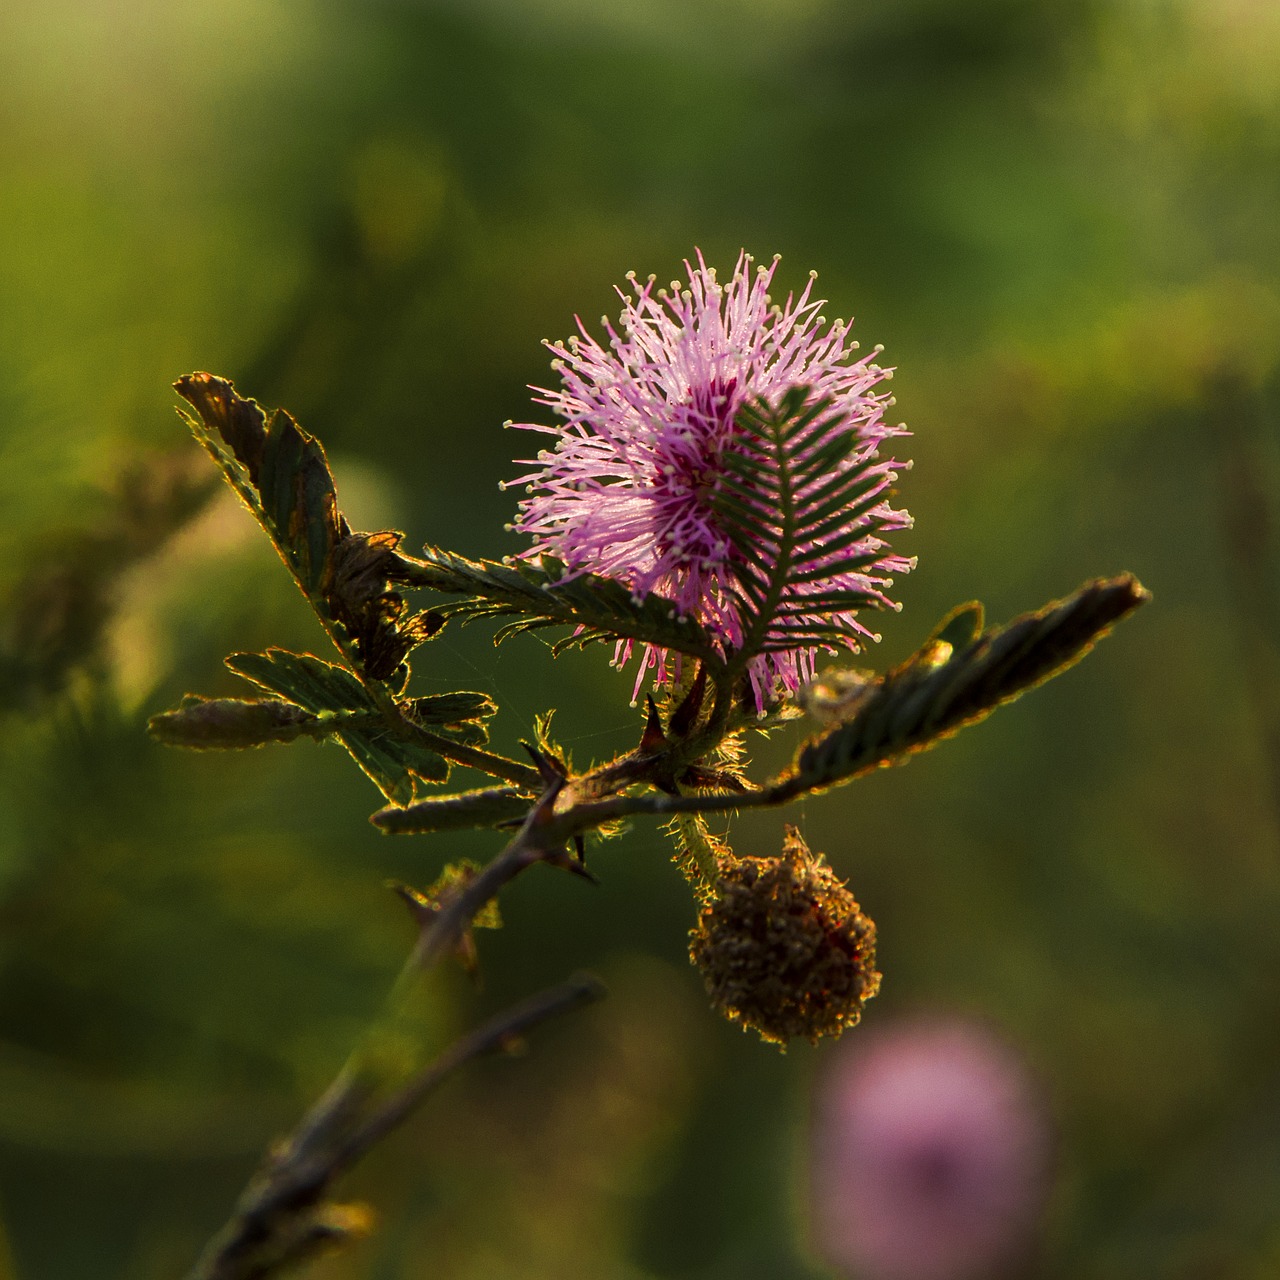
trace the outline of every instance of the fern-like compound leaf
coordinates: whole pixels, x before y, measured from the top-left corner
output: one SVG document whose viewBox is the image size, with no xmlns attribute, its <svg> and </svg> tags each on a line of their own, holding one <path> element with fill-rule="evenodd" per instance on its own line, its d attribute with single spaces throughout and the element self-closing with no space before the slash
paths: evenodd
<svg viewBox="0 0 1280 1280">
<path fill-rule="evenodd" d="M 781 794 L 797 794 L 838 783 L 926 748 L 989 715 L 993 710 L 1070 667 L 1116 624 L 1151 598 L 1133 575 L 1089 581 L 1069 597 L 980 634 L 981 607 L 970 603 L 951 613 L 912 659 L 874 680 L 852 673 L 829 673 L 806 696 L 811 708 L 835 725 L 802 746 L 792 771 L 773 785 Z"/>
<path fill-rule="evenodd" d="M 872 575 L 887 545 L 878 535 L 901 518 L 886 507 L 886 492 L 895 475 L 826 400 L 809 403 L 808 389 L 799 386 L 783 396 L 775 406 L 762 398 L 743 407 L 736 420 L 739 435 L 721 457 L 723 472 L 711 499 L 721 527 L 737 550 L 735 591 L 744 634 L 737 661 L 744 662 L 758 654 L 855 643 L 859 629 L 852 620 L 857 609 L 885 607 L 884 579 Z"/>
<path fill-rule="evenodd" d="M 575 632 L 557 642 L 557 648 L 628 639 L 665 648 L 720 665 L 721 659 L 715 642 L 697 622 L 681 616 L 674 603 L 652 594 L 637 600 L 625 586 L 615 580 L 584 573 L 570 573 L 562 563 L 545 554 L 537 562 L 517 561 L 508 564 L 473 560 L 429 545 L 418 560 L 405 559 L 404 583 L 462 597 L 435 607 L 438 614 L 464 622 L 480 619 L 511 618 L 494 636 L 499 642 L 514 635 L 551 627 L 571 626 Z"/>
</svg>

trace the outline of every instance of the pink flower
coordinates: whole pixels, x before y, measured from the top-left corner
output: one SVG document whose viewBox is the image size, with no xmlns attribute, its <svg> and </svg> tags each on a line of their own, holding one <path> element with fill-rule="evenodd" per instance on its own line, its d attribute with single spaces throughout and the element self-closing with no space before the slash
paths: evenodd
<svg viewBox="0 0 1280 1280">
<path fill-rule="evenodd" d="M 841 1042 L 815 1097 L 811 1176 L 811 1202 L 816 1243 L 832 1265 L 863 1280 L 996 1280 L 1031 1241 L 1048 1190 L 1050 1138 L 1046 1111 L 1018 1055 L 983 1026 L 956 1020 L 923 1020 Z"/>
<path fill-rule="evenodd" d="M 696 267 L 686 262 L 688 286 L 655 291 L 653 279 L 624 293 L 620 327 L 603 320 L 608 346 L 601 345 L 584 327 L 565 343 L 549 343 L 562 389 L 535 388 L 537 400 L 563 419 L 560 425 L 511 424 L 555 437 L 554 447 L 524 461 L 536 468 L 512 483 L 528 486 L 514 528 L 535 540 L 529 556 L 547 552 L 566 563 L 569 573 L 589 572 L 622 581 L 637 598 L 657 592 L 704 626 L 728 654 L 742 646 L 746 632 L 742 591 L 753 570 L 716 509 L 727 456 L 743 448 L 739 411 L 762 400 L 775 409 L 787 393 L 803 387 L 806 405 L 826 401 L 830 407 L 803 430 L 797 450 L 810 453 L 839 436 L 848 447 L 834 471 L 856 471 L 870 483 L 864 495 L 876 499 L 896 478 L 897 463 L 876 457 L 880 441 L 905 431 L 881 421 L 889 396 L 873 389 L 892 375 L 868 355 L 855 359 L 845 322 L 826 323 L 809 285 L 779 308 L 767 293 L 777 263 L 755 269 L 744 252 L 725 286 L 698 254 Z M 888 607 L 889 574 L 906 572 L 914 561 L 884 553 L 878 533 L 910 526 L 909 516 L 878 500 L 842 523 L 828 523 L 803 546 L 810 571 L 785 586 L 782 603 L 801 641 L 791 646 L 776 633 L 748 667 L 757 707 L 812 678 L 817 647 L 805 641 L 806 623 L 834 624 L 849 649 L 872 635 L 847 603 L 851 594 L 868 607 Z M 637 697 L 649 669 L 660 686 L 669 676 L 667 651 L 646 645 L 634 689 Z M 798 502 L 819 502 L 831 469 L 807 481 Z M 848 571 L 849 533 L 860 533 L 858 571 Z M 777 503 L 763 483 L 756 504 L 764 512 Z M 620 641 L 614 656 L 620 666 L 631 656 L 632 642 Z M 832 572 L 821 573 L 826 545 L 840 538 L 827 558 Z M 828 608 L 818 597 L 844 596 L 840 608 Z M 816 599 L 810 615 L 802 610 L 805 598 Z"/>
</svg>

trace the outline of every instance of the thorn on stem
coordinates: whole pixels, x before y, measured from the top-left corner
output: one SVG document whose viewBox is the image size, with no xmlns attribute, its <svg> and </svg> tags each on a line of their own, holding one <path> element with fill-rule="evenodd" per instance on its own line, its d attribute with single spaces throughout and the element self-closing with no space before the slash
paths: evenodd
<svg viewBox="0 0 1280 1280">
<path fill-rule="evenodd" d="M 545 786 L 557 792 L 563 785 L 567 778 L 567 772 L 562 762 L 553 756 L 528 742 L 522 741 L 520 745 L 531 758 Z"/>
<path fill-rule="evenodd" d="M 684 738 L 690 733 L 696 723 L 704 701 L 707 682 L 707 665 L 700 662 L 693 682 L 688 692 L 671 717 L 669 728 L 673 737 Z"/>
<path fill-rule="evenodd" d="M 385 887 L 397 894 L 406 905 L 415 923 L 420 927 L 425 926 L 433 917 L 437 909 L 436 904 L 426 895 L 406 883 L 395 880 L 386 880 Z"/>
<path fill-rule="evenodd" d="M 595 886 L 599 885 L 600 881 L 593 873 L 588 870 L 581 858 L 571 856 L 566 849 L 561 849 L 554 852 L 549 852 L 544 859 L 549 865 L 565 870 Z"/>
<path fill-rule="evenodd" d="M 654 699 L 650 693 L 647 697 L 648 712 L 646 725 L 640 743 L 640 751 L 649 753 L 656 752 L 662 749 L 667 743 L 667 739 L 663 729 L 660 716 Z"/>
</svg>

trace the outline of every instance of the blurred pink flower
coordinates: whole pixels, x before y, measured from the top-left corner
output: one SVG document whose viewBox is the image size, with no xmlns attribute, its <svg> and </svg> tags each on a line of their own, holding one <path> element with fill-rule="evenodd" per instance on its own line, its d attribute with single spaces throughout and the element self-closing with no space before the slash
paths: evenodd
<svg viewBox="0 0 1280 1280">
<path fill-rule="evenodd" d="M 1030 1244 L 1048 1192 L 1051 1138 L 1045 1106 L 1018 1055 L 984 1026 L 957 1020 L 920 1020 L 841 1042 L 816 1092 L 811 1157 L 811 1201 L 815 1243 L 833 1266 L 862 1280 L 995 1280 Z"/>
<path fill-rule="evenodd" d="M 686 261 L 687 287 L 674 280 L 669 292 L 629 276 L 635 296 L 618 290 L 624 304 L 619 329 L 603 318 L 607 348 L 578 322 L 581 335 L 550 344 L 562 389 L 537 389 L 536 399 L 563 419 L 562 425 L 511 424 L 555 436 L 555 447 L 525 461 L 537 469 L 510 483 L 529 487 L 513 528 L 535 539 L 530 555 L 546 552 L 564 561 L 571 573 L 585 571 L 621 580 L 639 597 L 652 592 L 671 598 L 683 614 L 701 622 L 728 652 L 741 644 L 744 633 L 739 603 L 742 555 L 718 523 L 714 502 L 724 458 L 741 434 L 735 418 L 744 405 L 764 399 L 775 408 L 786 391 L 805 386 L 809 403 L 828 399 L 832 411 L 810 427 L 801 448 L 814 450 L 839 436 L 852 446 L 838 470 L 858 469 L 870 481 L 873 498 L 893 483 L 897 463 L 877 460 L 879 442 L 904 431 L 881 421 L 889 396 L 872 390 L 892 373 L 872 362 L 879 349 L 855 360 L 844 321 L 827 324 L 811 294 L 812 278 L 800 295 L 776 307 L 767 293 L 777 264 L 755 268 L 744 252 L 726 286 L 698 254 L 696 267 Z M 874 532 L 908 527 L 910 517 L 883 502 L 821 535 L 807 550 L 822 557 L 827 543 L 866 530 L 856 549 L 868 556 L 864 572 L 814 572 L 787 586 L 786 601 L 854 591 L 869 605 L 887 605 L 888 575 L 908 571 L 911 560 L 878 552 L 886 545 Z M 750 674 L 758 707 L 771 698 L 777 680 L 789 691 L 813 676 L 814 647 L 779 647 L 752 660 Z M 851 648 L 870 635 L 851 607 L 832 613 L 815 604 L 815 613 L 839 626 Z M 646 645 L 635 687 L 637 697 L 649 669 L 658 685 L 668 678 L 666 651 Z M 614 654 L 619 666 L 631 656 L 632 643 L 625 640 Z M 829 471 L 808 483 L 816 502 Z M 777 506 L 762 480 L 760 507 Z"/>
</svg>

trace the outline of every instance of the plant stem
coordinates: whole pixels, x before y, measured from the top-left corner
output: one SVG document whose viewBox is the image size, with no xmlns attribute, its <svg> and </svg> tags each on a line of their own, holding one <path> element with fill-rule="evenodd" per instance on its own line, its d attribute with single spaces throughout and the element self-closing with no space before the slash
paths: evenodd
<svg viewBox="0 0 1280 1280">
<path fill-rule="evenodd" d="M 604 991 L 596 979 L 580 975 L 495 1016 L 454 1043 L 427 1066 L 388 1090 L 384 1067 L 367 1045 L 376 1045 L 376 1031 L 351 1056 L 336 1078 L 287 1139 L 277 1144 L 247 1185 L 228 1224 L 213 1238 L 186 1280 L 262 1280 L 364 1230 L 367 1213 L 326 1202 L 330 1183 L 409 1117 L 440 1083 L 473 1059 L 500 1050 L 541 1022 L 601 997 Z M 379 1025 L 401 1026 L 408 993 L 425 972 L 456 948 L 476 914 L 523 869 L 561 853 L 553 811 L 562 783 L 549 785 L 514 838 L 487 866 L 436 904 L 420 908 L 418 940 L 391 993 Z"/>
<path fill-rule="evenodd" d="M 322 1203 L 331 1182 L 409 1118 L 434 1090 L 461 1068 L 483 1056 L 504 1051 L 539 1024 L 599 999 L 605 993 L 601 982 L 589 975 L 578 975 L 498 1014 L 453 1044 L 356 1127 L 314 1151 L 317 1129 L 304 1121 L 297 1134 L 278 1149 L 252 1179 L 229 1222 L 212 1241 L 185 1280 L 262 1280 L 341 1240 L 337 1225 L 345 1218 L 358 1228 L 366 1216 L 349 1210 L 335 1214 Z M 334 1114 L 332 1105 L 323 1107 L 328 1117 Z M 340 1077 L 338 1093 L 346 1093 Z"/>
<path fill-rule="evenodd" d="M 603 983 L 591 975 L 582 973 L 531 997 L 490 1019 L 448 1048 L 426 1068 L 389 1098 L 378 1111 L 347 1139 L 336 1153 L 335 1168 L 339 1170 L 351 1166 L 379 1141 L 404 1122 L 430 1093 L 450 1075 L 477 1058 L 507 1049 L 526 1032 L 545 1021 L 601 998 L 604 993 Z"/>
</svg>

